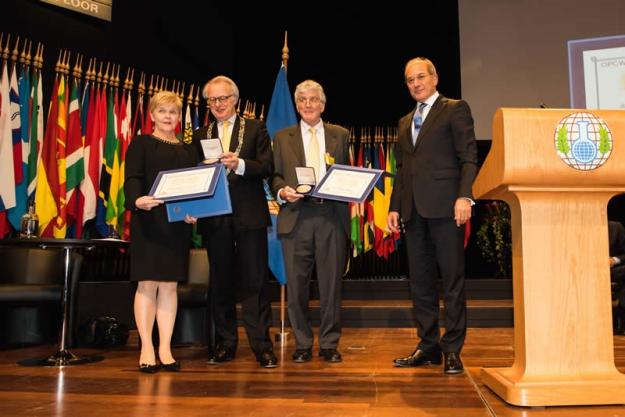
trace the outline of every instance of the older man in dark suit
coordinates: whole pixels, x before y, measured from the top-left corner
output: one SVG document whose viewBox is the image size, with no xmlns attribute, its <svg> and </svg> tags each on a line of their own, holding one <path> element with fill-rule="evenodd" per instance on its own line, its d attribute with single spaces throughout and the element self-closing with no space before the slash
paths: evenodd
<svg viewBox="0 0 625 417">
<path fill-rule="evenodd" d="M 267 250 L 267 227 L 271 223 L 263 186 L 263 179 L 273 175 L 273 159 L 269 137 L 263 121 L 248 119 L 237 116 L 235 108 L 240 94 L 236 85 L 229 77 L 219 76 L 212 79 L 205 85 L 203 92 L 215 121 L 194 133 L 193 141 L 202 155 L 201 139 L 220 138 L 224 152 L 220 160 L 228 170 L 227 174 L 233 214 L 201 219 L 197 223 L 208 253 L 210 264 L 210 294 L 216 337 L 216 349 L 209 353 L 209 364 L 216 364 L 234 359 L 238 340 L 235 294 L 241 302 L 243 323 L 252 349 L 261 367 L 272 368 L 277 366 L 277 359 L 273 351 L 269 331 L 271 323 L 271 307 L 267 292 L 268 275 Z"/>
<path fill-rule="evenodd" d="M 326 123 L 321 120 L 321 113 L 325 110 L 326 97 L 322 87 L 316 81 L 308 80 L 298 84 L 294 95 L 298 112 L 301 117 L 300 123 L 277 132 L 273 142 L 275 172 L 272 182 L 272 190 L 281 206 L 277 221 L 277 232 L 283 245 L 286 268 L 289 317 L 296 341 L 296 350 L 292 357 L 295 362 L 306 362 L 312 359 L 313 335 L 309 315 L 309 285 L 312 272 L 316 267 L 320 295 L 321 319 L 319 334 L 319 356 L 329 362 L 340 362 L 343 358 L 337 349 L 340 336 L 341 281 L 346 263 L 349 222 L 348 205 L 342 202 L 316 199 L 296 192 L 297 180 L 296 167 L 313 167 L 318 181 L 324 176 L 329 165 L 335 164 L 348 164 L 348 146 L 349 132 L 342 127 Z"/>
<path fill-rule="evenodd" d="M 412 355 L 394 360 L 395 366 L 410 367 L 441 363 L 444 353 L 444 373 L 449 374 L 463 373 L 463 366 L 460 355 L 466 334 L 466 303 L 464 285 L 464 269 L 465 265 L 463 244 L 464 224 L 471 218 L 472 185 L 477 173 L 477 149 L 470 108 L 465 101 L 445 98 L 437 92 L 438 76 L 432 62 L 426 58 L 416 58 L 409 61 L 405 68 L 405 80 L 410 93 L 417 103 L 415 109 L 401 119 L 398 128 L 398 141 L 395 154 L 398 170 L 391 199 L 388 221 L 389 229 L 394 232 L 399 230 L 401 218 L 405 227 L 411 294 L 417 319 L 420 342 Z M 440 274 L 445 306 L 445 334 L 440 336 L 439 321 L 439 300 L 437 283 Z"/>
</svg>

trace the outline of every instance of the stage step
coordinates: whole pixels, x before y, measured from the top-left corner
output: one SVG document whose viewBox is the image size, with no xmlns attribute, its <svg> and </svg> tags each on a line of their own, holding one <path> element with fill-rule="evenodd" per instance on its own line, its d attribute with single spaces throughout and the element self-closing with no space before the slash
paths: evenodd
<svg viewBox="0 0 625 417">
<path fill-rule="evenodd" d="M 344 280 L 342 292 L 343 294 L 343 300 L 408 300 L 410 296 L 409 282 L 406 278 L 388 277 L 390 278 L 360 279 Z M 503 300 L 512 299 L 512 279 L 467 279 L 465 282 L 465 288 L 467 299 L 484 300 Z M 270 281 L 270 292 L 272 301 L 280 301 L 280 285 L 275 281 Z M 313 300 L 318 299 L 318 285 L 316 280 L 312 280 L 310 286 L 310 298 Z"/>
<path fill-rule="evenodd" d="M 408 300 L 357 300 L 345 299 L 342 303 L 341 316 L 342 326 L 348 328 L 408 328 L 417 326 L 413 315 L 412 302 Z M 468 300 L 467 304 L 468 326 L 480 328 L 497 327 L 513 327 L 513 313 L 512 300 Z M 319 324 L 319 301 L 313 299 L 310 303 L 311 319 L 315 327 Z M 280 302 L 273 302 L 272 307 L 274 325 L 278 326 L 280 322 Z M 441 303 L 441 323 L 443 323 L 444 308 Z"/>
</svg>

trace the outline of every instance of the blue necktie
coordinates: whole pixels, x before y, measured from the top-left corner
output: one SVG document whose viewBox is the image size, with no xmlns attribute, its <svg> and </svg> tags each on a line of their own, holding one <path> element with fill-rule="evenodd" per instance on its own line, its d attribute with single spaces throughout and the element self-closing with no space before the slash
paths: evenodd
<svg viewBox="0 0 625 417">
<path fill-rule="evenodd" d="M 413 146 L 416 145 L 416 141 L 421 127 L 422 127 L 423 121 L 423 110 L 427 105 L 428 104 L 423 102 L 418 104 L 418 108 L 415 112 L 413 118 L 413 138 L 412 136 L 413 142 Z"/>
</svg>

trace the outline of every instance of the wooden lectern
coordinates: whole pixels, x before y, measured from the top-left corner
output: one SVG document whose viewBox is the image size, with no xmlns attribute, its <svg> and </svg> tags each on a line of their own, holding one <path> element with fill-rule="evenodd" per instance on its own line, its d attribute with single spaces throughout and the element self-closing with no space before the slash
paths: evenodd
<svg viewBox="0 0 625 417">
<path fill-rule="evenodd" d="M 523 406 L 543 406 L 625 404 L 625 376 L 615 368 L 612 328 L 610 283 L 608 255 L 607 203 L 614 195 L 625 192 L 625 110 L 522 109 L 497 109 L 494 117 L 492 147 L 473 187 L 475 198 L 504 200 L 510 205 L 512 225 L 515 360 L 511 368 L 482 368 L 481 375 L 484 383 L 508 403 Z M 595 169 L 581 170 L 569 166 L 557 155 L 556 140 L 559 122 L 574 113 L 589 113 L 602 119 L 608 126 L 612 140 L 611 153 L 603 165 Z"/>
</svg>

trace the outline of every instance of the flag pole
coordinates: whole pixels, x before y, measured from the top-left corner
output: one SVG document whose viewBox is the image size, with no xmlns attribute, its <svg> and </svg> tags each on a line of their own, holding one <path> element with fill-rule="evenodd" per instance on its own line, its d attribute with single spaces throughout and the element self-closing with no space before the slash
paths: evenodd
<svg viewBox="0 0 625 417">
<path fill-rule="evenodd" d="M 286 349 L 288 333 L 285 329 L 286 325 L 286 284 L 280 284 L 280 333 L 276 336 L 278 336 L 282 352 Z M 282 63 L 286 72 L 289 56 L 289 51 L 288 47 L 287 38 L 288 33 L 289 32 L 285 31 L 284 40 L 284 45 L 282 49 Z"/>
</svg>

